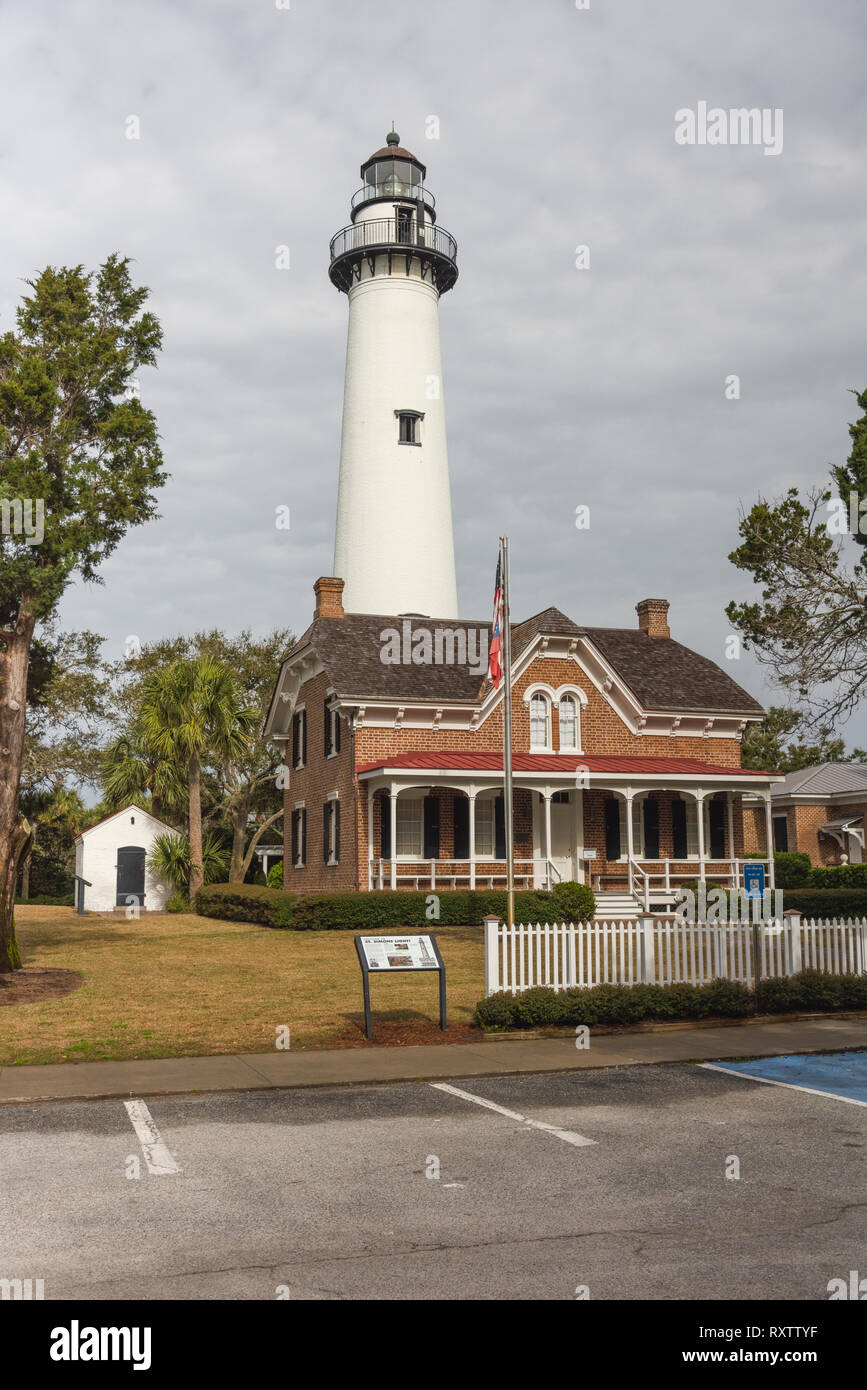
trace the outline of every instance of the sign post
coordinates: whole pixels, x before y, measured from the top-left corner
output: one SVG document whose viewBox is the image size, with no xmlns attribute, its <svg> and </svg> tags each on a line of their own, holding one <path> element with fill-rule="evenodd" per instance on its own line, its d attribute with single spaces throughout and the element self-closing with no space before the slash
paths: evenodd
<svg viewBox="0 0 867 1390">
<path fill-rule="evenodd" d="M 440 1029 L 446 1031 L 446 974 L 443 960 L 435 936 L 402 934 L 389 936 L 374 936 L 356 935 L 354 941 L 362 973 L 366 1039 L 371 1040 L 371 1011 L 369 982 L 371 974 L 392 974 L 419 971 L 438 971 L 439 977 Z"/>
</svg>

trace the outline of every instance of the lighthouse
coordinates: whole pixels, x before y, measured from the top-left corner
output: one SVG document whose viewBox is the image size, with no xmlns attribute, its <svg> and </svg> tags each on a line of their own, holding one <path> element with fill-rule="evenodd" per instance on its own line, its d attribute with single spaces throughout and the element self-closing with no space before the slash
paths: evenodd
<svg viewBox="0 0 867 1390">
<path fill-rule="evenodd" d="M 435 198 L 426 185 L 426 166 L 400 144 L 400 137 L 392 130 L 383 146 L 361 165 L 362 186 L 351 199 L 351 223 L 333 236 L 330 246 L 330 279 L 349 301 L 334 567 L 333 573 L 344 580 L 343 603 L 347 612 L 378 614 L 414 614 L 447 619 L 458 617 L 438 314 L 440 299 L 457 281 L 456 240 L 437 223 Z"/>
</svg>

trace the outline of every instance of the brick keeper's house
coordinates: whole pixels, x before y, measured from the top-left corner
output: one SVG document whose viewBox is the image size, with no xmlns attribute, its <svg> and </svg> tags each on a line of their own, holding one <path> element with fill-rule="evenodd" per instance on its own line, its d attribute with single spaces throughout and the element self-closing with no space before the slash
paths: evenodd
<svg viewBox="0 0 867 1390">
<path fill-rule="evenodd" d="M 548 887 L 559 880 L 588 881 L 600 892 L 600 908 L 618 912 L 671 904 L 678 881 L 701 878 L 743 887 L 743 793 L 761 796 L 769 825 L 771 776 L 740 767 L 740 740 L 747 723 L 762 718 L 762 707 L 714 663 L 670 638 L 665 600 L 639 602 L 637 627 L 628 629 L 582 627 L 554 608 L 512 626 L 515 872 L 518 886 Z M 341 579 L 326 577 L 315 583 L 315 617 L 282 666 L 266 728 L 285 749 L 285 886 L 293 891 L 504 886 L 505 882 L 502 738 L 503 694 L 466 661 L 412 663 L 412 652 L 475 653 L 487 658 L 490 624 L 343 613 Z"/>
<path fill-rule="evenodd" d="M 503 687 L 495 691 L 486 678 L 490 625 L 458 618 L 438 317 L 440 301 L 458 280 L 457 242 L 441 225 L 424 166 L 391 131 L 382 147 L 361 164 L 362 185 L 351 199 L 350 222 L 330 242 L 330 278 L 349 306 L 333 577 L 316 581 L 314 621 L 283 661 L 266 728 L 284 750 L 285 839 L 284 884 L 294 891 L 501 886 L 506 882 L 502 749 Z M 515 869 L 517 884 L 546 888 L 560 880 L 592 881 L 604 908 L 622 915 L 643 905 L 671 904 L 679 880 L 710 877 L 734 887 L 743 885 L 743 789 L 760 795 L 769 827 L 771 777 L 740 768 L 740 739 L 749 721 L 762 718 L 762 707 L 714 663 L 670 638 L 665 600 L 647 599 L 638 604 L 638 625 L 628 629 L 584 627 L 553 607 L 512 627 Z"/>
</svg>

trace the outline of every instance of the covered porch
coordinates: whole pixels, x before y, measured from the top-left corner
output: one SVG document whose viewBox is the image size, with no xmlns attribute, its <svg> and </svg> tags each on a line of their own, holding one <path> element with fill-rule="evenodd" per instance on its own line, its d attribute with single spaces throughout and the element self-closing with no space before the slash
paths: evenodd
<svg viewBox="0 0 867 1390">
<path fill-rule="evenodd" d="M 711 880 L 728 888 L 743 888 L 743 863 L 765 862 L 768 888 L 774 886 L 773 857 L 744 856 L 741 795 L 746 790 L 763 798 L 770 828 L 770 778 L 768 774 L 714 766 L 691 759 L 516 754 L 514 761 L 514 870 L 516 887 L 549 889 L 565 879 L 589 883 L 603 900 L 609 896 L 647 911 L 672 905 L 683 882 Z M 360 816 L 366 838 L 368 889 L 504 887 L 507 882 L 502 757 L 495 753 L 411 753 L 359 768 Z"/>
</svg>

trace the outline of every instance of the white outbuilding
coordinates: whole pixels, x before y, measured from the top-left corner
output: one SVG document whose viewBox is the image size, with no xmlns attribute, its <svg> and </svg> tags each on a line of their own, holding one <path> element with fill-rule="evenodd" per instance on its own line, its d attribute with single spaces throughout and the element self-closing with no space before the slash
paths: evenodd
<svg viewBox="0 0 867 1390">
<path fill-rule="evenodd" d="M 147 863 L 156 838 L 163 833 L 178 833 L 170 826 L 133 803 L 86 830 L 76 839 L 76 875 L 87 882 L 84 887 L 83 907 L 85 911 L 108 911 L 137 904 L 143 911 L 161 911 L 172 894 L 172 885 L 154 876 Z"/>
</svg>

